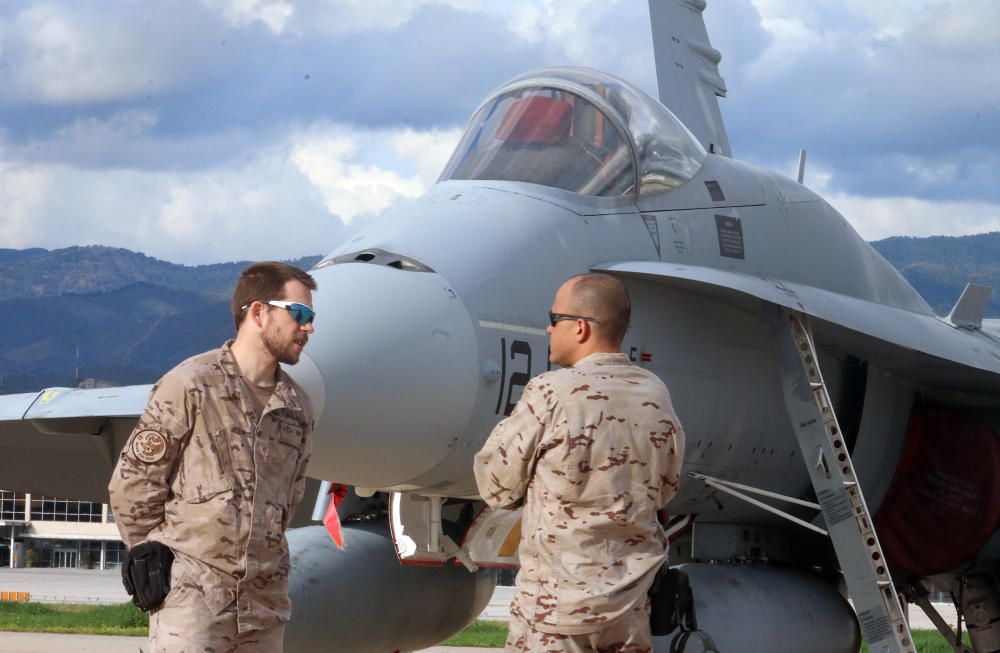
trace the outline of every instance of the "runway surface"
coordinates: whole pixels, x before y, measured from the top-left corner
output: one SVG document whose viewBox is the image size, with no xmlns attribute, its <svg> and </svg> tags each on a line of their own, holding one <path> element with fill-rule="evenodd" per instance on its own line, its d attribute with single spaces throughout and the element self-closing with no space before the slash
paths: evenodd
<svg viewBox="0 0 1000 653">
<path fill-rule="evenodd" d="M 129 598 L 122 585 L 119 570 L 105 571 L 70 569 L 18 569 L 0 568 L 0 591 L 31 592 L 31 601 L 46 603 L 67 603 L 110 604 L 128 602 Z M 513 596 L 513 587 L 498 587 L 480 618 L 490 620 L 509 620 L 509 603 Z"/>
</svg>

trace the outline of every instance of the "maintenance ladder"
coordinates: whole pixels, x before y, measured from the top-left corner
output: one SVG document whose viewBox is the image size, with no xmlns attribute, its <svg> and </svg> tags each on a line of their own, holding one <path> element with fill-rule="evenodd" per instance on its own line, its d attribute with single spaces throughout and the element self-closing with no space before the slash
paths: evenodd
<svg viewBox="0 0 1000 653">
<path fill-rule="evenodd" d="M 832 542 L 865 639 L 872 653 L 916 653 L 909 628 L 887 566 L 828 392 L 820 371 L 808 317 L 798 312 L 782 310 L 782 321 L 787 320 L 787 330 L 779 324 L 774 332 L 786 405 Z"/>
</svg>

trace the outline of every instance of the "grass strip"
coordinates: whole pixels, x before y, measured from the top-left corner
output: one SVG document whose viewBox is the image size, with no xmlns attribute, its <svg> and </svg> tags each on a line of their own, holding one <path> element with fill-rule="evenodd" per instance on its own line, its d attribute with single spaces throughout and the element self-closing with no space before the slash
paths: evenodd
<svg viewBox="0 0 1000 653">
<path fill-rule="evenodd" d="M 954 653 L 954 649 L 950 646 L 942 635 L 937 630 L 915 630 L 911 632 L 915 649 L 920 653 Z M 966 645 L 972 646 L 966 632 L 962 637 Z M 866 643 L 862 647 L 861 653 L 868 653 L 869 650 Z"/>
<path fill-rule="evenodd" d="M 504 648 L 508 631 L 508 626 L 506 622 L 477 620 L 464 630 L 441 644 L 445 646 L 480 647 L 489 648 Z"/>
<path fill-rule="evenodd" d="M 0 602 L 0 631 L 42 632 L 104 635 L 145 636 L 148 631 L 148 616 L 129 603 L 113 605 L 83 605 Z M 507 622 L 479 620 L 446 641 L 441 645 L 472 647 L 503 648 L 508 631 Z M 929 630 L 917 630 L 912 633 L 915 646 L 920 653 L 954 653 L 952 649 L 938 632 Z M 862 653 L 868 653 L 867 645 L 862 645 Z"/>
<path fill-rule="evenodd" d="M 85 605 L 0 602 L 0 631 L 67 633 L 105 635 L 144 636 L 148 631 L 148 616 L 130 603 L 111 605 Z"/>
<path fill-rule="evenodd" d="M 505 643 L 508 630 L 506 622 L 484 621 L 476 621 L 462 632 L 457 634 L 441 644 L 447 646 L 483 647 L 490 648 L 503 648 Z M 912 632 L 915 649 L 921 653 L 953 653 L 953 649 L 939 632 L 931 630 L 917 630 Z M 868 653 L 867 645 L 863 644 L 861 653 Z M 970 645 L 967 635 L 964 639 L 967 645 Z"/>
</svg>

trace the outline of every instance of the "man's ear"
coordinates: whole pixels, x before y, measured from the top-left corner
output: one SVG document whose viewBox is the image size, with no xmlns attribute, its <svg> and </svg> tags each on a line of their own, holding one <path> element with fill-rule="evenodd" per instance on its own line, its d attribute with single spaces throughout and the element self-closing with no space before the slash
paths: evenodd
<svg viewBox="0 0 1000 653">
<path fill-rule="evenodd" d="M 577 322 L 576 341 L 580 344 L 587 342 L 592 336 L 592 326 L 590 323 L 583 320 L 578 320 Z"/>
<path fill-rule="evenodd" d="M 250 313 L 249 317 L 257 327 L 262 327 L 263 317 L 266 307 L 262 302 L 254 302 L 248 309 Z"/>
</svg>

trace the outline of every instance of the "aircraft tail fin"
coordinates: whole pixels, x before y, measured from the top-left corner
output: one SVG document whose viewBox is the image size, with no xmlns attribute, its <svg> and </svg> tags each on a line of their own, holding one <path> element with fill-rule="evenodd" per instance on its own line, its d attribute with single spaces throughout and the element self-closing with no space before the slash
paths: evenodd
<svg viewBox="0 0 1000 653">
<path fill-rule="evenodd" d="M 677 116 L 710 152 L 731 157 L 731 151 L 717 98 L 726 96 L 725 83 L 718 70 L 721 54 L 711 46 L 702 14 L 706 6 L 706 0 L 649 0 L 650 16 L 660 101 Z"/>
</svg>

